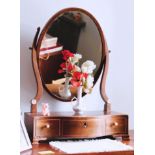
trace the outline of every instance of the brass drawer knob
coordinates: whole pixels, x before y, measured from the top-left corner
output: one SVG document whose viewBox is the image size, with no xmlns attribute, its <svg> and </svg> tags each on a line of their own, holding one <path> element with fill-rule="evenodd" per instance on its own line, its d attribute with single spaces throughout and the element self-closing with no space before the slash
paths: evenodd
<svg viewBox="0 0 155 155">
<path fill-rule="evenodd" d="M 111 125 L 114 126 L 118 126 L 118 122 L 115 122 Z"/>
<path fill-rule="evenodd" d="M 46 124 L 46 128 L 50 128 L 50 124 Z"/>
<path fill-rule="evenodd" d="M 87 127 L 87 123 L 85 122 L 84 121 L 83 127 L 86 128 Z"/>
</svg>

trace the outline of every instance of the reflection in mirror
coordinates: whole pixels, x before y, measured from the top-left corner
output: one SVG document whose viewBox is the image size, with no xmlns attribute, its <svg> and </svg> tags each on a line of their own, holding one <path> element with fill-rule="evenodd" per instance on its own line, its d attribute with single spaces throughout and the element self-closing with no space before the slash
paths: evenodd
<svg viewBox="0 0 155 155">
<path fill-rule="evenodd" d="M 90 60 L 94 62 L 95 66 L 93 73 L 94 75 L 94 83 L 97 81 L 96 76 L 98 73 L 101 63 L 102 57 L 102 44 L 100 34 L 96 25 L 92 19 L 86 14 L 80 11 L 70 11 L 64 13 L 60 15 L 53 21 L 51 21 L 51 24 L 44 37 L 41 44 L 39 55 L 39 67 L 42 79 L 45 87 L 49 93 L 61 100 L 67 101 L 71 101 L 72 99 L 76 97 L 77 87 L 70 86 L 70 80 L 72 79 L 66 77 L 66 72 L 59 73 L 62 63 L 66 62 L 65 61 L 61 52 L 67 50 L 74 54 L 79 54 L 83 57 L 77 63 L 78 66 L 81 66 L 85 61 Z M 67 85 L 66 93 L 64 94 L 65 85 Z M 85 95 L 85 93 L 82 94 Z"/>
</svg>

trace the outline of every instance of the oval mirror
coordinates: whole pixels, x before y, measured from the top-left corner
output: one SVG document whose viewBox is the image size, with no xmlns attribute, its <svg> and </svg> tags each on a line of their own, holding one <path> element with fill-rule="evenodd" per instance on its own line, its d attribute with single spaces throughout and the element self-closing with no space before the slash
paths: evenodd
<svg viewBox="0 0 155 155">
<path fill-rule="evenodd" d="M 102 31 L 97 21 L 91 14 L 86 11 L 82 9 L 76 8 L 69 8 L 60 11 L 53 16 L 48 22 L 43 29 L 39 38 L 37 48 L 38 59 L 39 69 L 43 84 L 48 93 L 54 97 L 62 101 L 71 101 L 76 98 L 77 86 L 71 84 L 71 76 L 73 68 L 75 69 L 75 67 L 69 65 L 68 60 L 73 61 L 73 57 L 74 55 L 76 66 L 81 66 L 85 61 L 85 65 L 93 62 L 94 67 L 93 74 L 94 79 L 93 82 L 93 87 L 100 76 L 102 69 L 103 65 L 103 61 L 105 54 L 104 47 L 104 41 Z M 83 89 L 83 96 L 87 94 Z M 80 69 L 76 67 L 77 70 Z"/>
</svg>

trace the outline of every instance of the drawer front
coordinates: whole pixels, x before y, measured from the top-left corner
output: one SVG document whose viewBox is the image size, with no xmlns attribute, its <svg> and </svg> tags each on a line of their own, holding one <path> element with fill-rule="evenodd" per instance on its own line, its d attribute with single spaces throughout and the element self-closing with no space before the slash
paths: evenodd
<svg viewBox="0 0 155 155">
<path fill-rule="evenodd" d="M 62 133 L 63 137 L 81 138 L 94 137 L 103 136 L 105 133 L 104 120 L 102 119 L 82 119 L 74 120 L 70 119 L 72 120 L 63 120 L 62 123 Z"/>
<path fill-rule="evenodd" d="M 106 118 L 106 123 L 105 128 L 106 126 L 106 135 L 122 134 L 126 134 L 128 131 L 128 117 L 126 116 L 110 116 Z"/>
<path fill-rule="evenodd" d="M 49 138 L 52 137 L 56 137 L 60 136 L 60 120 L 58 119 L 36 119 L 35 122 L 35 136 L 40 137 L 45 137 Z"/>
</svg>

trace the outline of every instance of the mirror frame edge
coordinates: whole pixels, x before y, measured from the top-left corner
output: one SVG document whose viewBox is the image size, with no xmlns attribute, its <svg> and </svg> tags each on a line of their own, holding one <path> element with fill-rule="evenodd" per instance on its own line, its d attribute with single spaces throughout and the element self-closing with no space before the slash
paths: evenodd
<svg viewBox="0 0 155 155">
<path fill-rule="evenodd" d="M 100 93 L 103 100 L 105 102 L 104 107 L 104 112 L 108 113 L 109 112 L 111 111 L 111 104 L 110 104 L 108 96 L 106 94 L 106 90 L 105 88 L 107 75 L 109 64 L 109 52 L 106 40 L 102 29 L 95 17 L 92 14 L 85 10 L 80 8 L 75 7 L 72 7 L 68 8 L 62 9 L 53 15 L 48 21 L 43 28 L 41 33 L 39 34 L 39 32 L 37 31 L 34 39 L 32 51 L 32 61 L 34 72 L 36 77 L 37 85 L 37 93 L 34 99 L 36 100 L 36 104 L 31 103 L 31 112 L 36 113 L 37 111 L 37 104 L 41 97 L 43 92 L 43 85 L 46 90 L 48 89 L 44 86 L 42 79 L 41 81 L 41 77 L 39 69 L 39 49 L 41 45 L 41 42 L 44 36 L 47 31 L 48 27 L 52 24 L 55 18 L 66 11 L 75 11 L 75 8 L 77 11 L 81 11 L 90 17 L 96 25 L 97 28 L 99 32 L 101 38 L 102 48 L 102 57 L 100 66 L 98 70 L 100 71 L 100 74 L 97 75 L 97 79 L 98 79 L 102 72 L 102 75 L 100 85 Z M 57 97 L 53 95 L 50 93 L 54 98 L 58 98 Z M 64 100 L 61 101 L 65 102 Z M 37 62 L 37 67 L 36 65 Z M 36 39 L 38 38 L 38 40 Z M 104 70 L 103 68 L 104 66 Z M 103 70 L 103 72 L 101 71 Z M 59 100 L 61 100 L 60 98 Z"/>
</svg>

